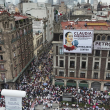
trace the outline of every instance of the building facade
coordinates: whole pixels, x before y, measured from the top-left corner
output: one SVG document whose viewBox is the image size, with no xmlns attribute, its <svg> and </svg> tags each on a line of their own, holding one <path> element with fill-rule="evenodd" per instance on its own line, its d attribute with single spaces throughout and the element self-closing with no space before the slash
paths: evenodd
<svg viewBox="0 0 110 110">
<path fill-rule="evenodd" d="M 33 42 L 34 46 L 34 54 L 37 59 L 40 49 L 41 51 L 43 47 L 43 34 L 41 33 L 37 33 L 33 36 L 34 38 Z"/>
<path fill-rule="evenodd" d="M 104 91 L 102 90 L 110 89 L 110 50 L 98 50 L 93 48 L 92 50 L 92 54 L 73 53 L 64 53 L 63 50 L 63 29 L 84 29 L 89 30 L 87 29 L 92 29 L 94 30 L 94 34 L 93 43 L 93 45 L 95 41 L 101 41 L 110 42 L 110 25 L 105 22 L 104 23 L 96 21 L 97 22 L 87 21 L 81 21 L 76 24 L 72 21 L 66 21 L 55 25 L 54 31 L 53 46 L 53 85 L 57 85 L 62 86 L 62 85 L 67 86 L 73 86 L 76 88 L 81 87 L 79 88 L 84 88 L 86 87 L 90 89 L 91 88 L 92 88 L 97 91 Z M 87 26 L 85 26 L 85 23 L 87 23 Z M 69 22 L 73 22 L 73 24 L 71 23 Z M 58 29 L 55 28 L 57 27 Z"/>
<path fill-rule="evenodd" d="M 28 67 L 33 59 L 34 59 L 33 48 L 33 35 L 32 24 L 32 20 L 29 18 L 25 16 L 18 14 L 20 13 L 10 14 L 6 11 L 1 11 L 0 16 L 0 24 L 1 28 L 0 35 L 0 76 L 1 74 L 0 81 L 1 85 L 3 86 L 5 80 L 5 83 L 12 83 L 16 82 L 16 81 L 23 72 L 25 72 Z"/>
<path fill-rule="evenodd" d="M 35 18 L 42 19 L 42 21 L 45 17 L 46 20 L 43 21 L 44 28 L 46 28 L 46 37 L 48 42 L 51 42 L 53 38 L 53 28 L 54 14 L 54 6 L 53 8 L 50 4 L 38 3 L 23 3 L 23 14 L 27 14 L 26 13 L 31 15 L 32 16 L 37 17 Z"/>
</svg>

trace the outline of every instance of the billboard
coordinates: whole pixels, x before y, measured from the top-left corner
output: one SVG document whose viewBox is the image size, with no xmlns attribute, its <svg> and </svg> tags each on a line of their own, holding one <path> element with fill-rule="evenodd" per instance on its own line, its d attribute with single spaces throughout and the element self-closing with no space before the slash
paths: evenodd
<svg viewBox="0 0 110 110">
<path fill-rule="evenodd" d="M 93 30 L 88 30 L 90 29 L 86 30 L 80 30 L 76 29 L 78 30 L 64 30 L 63 35 L 63 49 L 65 53 L 84 53 L 85 54 L 92 53 L 93 38 L 94 34 Z"/>
<path fill-rule="evenodd" d="M 94 49 L 97 50 L 110 50 L 110 42 L 106 41 L 95 41 L 94 44 Z"/>
</svg>

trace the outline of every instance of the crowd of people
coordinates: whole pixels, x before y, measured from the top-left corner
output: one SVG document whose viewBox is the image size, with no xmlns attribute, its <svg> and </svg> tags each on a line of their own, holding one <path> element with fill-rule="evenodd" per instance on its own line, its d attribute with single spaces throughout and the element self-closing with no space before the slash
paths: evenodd
<svg viewBox="0 0 110 110">
<path fill-rule="evenodd" d="M 44 110 L 47 108 L 49 109 L 53 107 L 53 103 L 59 103 L 61 100 L 62 102 L 62 97 L 63 93 L 72 93 L 73 99 L 74 99 L 73 103 L 76 102 L 77 102 L 75 106 L 76 107 L 78 108 L 80 104 L 80 103 L 84 104 L 86 109 L 99 109 L 98 105 L 101 104 L 106 105 L 110 105 L 110 94 L 109 96 L 108 92 L 99 92 L 87 89 L 88 90 L 78 89 L 77 89 L 73 87 L 66 87 L 62 86 L 62 87 L 52 85 L 51 79 L 51 75 L 53 64 L 52 56 L 50 55 L 49 51 L 52 50 L 52 45 L 53 44 L 49 45 L 48 50 L 45 50 L 38 59 L 37 62 L 35 61 L 36 59 L 32 62 L 32 66 L 29 71 L 28 75 L 27 76 L 26 72 L 20 80 L 20 83 L 16 83 L 15 86 L 16 90 L 21 90 L 26 91 L 26 97 L 22 99 L 22 110 L 31 110 L 31 108 L 34 103 L 35 106 L 33 107 L 35 107 L 42 104 L 43 106 L 42 110 L 43 109 Z M 1 96 L 0 104 L 1 108 L 2 106 L 5 107 L 5 100 L 3 96 Z M 63 105 L 65 104 L 66 107 L 67 107 L 71 106 L 67 103 L 63 103 L 62 108 L 62 110 L 67 110 L 67 109 L 63 107 Z M 92 108 L 87 108 L 86 106 L 87 104 L 91 105 Z M 103 107 L 102 110 L 105 110 Z M 58 110 L 58 108 L 55 109 Z"/>
</svg>

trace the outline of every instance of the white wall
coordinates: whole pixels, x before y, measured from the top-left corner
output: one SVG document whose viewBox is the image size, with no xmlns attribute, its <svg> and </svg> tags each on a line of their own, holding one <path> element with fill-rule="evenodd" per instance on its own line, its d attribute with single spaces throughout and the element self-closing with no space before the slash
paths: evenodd
<svg viewBox="0 0 110 110">
<path fill-rule="evenodd" d="M 47 40 L 50 42 L 52 40 L 53 36 L 53 28 L 54 14 L 54 7 L 53 7 L 50 5 L 42 3 L 23 3 L 23 14 L 27 14 L 26 13 L 31 15 L 32 16 L 36 17 L 37 18 L 44 19 L 42 18 L 46 18 L 49 20 L 47 21 L 46 34 Z"/>
</svg>

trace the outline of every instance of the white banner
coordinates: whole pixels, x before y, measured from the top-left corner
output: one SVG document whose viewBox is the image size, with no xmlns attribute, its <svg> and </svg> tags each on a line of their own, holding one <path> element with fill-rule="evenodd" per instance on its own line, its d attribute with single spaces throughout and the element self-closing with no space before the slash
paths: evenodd
<svg viewBox="0 0 110 110">
<path fill-rule="evenodd" d="M 5 102 L 6 110 L 22 110 L 22 98 L 20 97 L 13 97 L 5 96 Z"/>
<path fill-rule="evenodd" d="M 94 44 L 94 49 L 97 50 L 110 50 L 110 42 L 106 41 L 95 41 Z"/>
<path fill-rule="evenodd" d="M 93 30 L 64 30 L 63 37 L 63 42 L 64 52 L 67 53 L 92 53 L 93 36 L 94 36 Z"/>
</svg>

